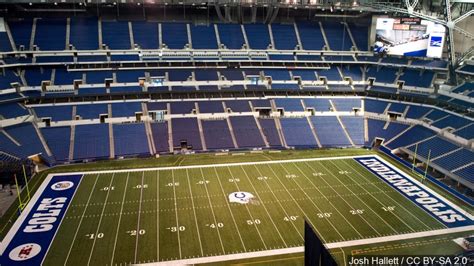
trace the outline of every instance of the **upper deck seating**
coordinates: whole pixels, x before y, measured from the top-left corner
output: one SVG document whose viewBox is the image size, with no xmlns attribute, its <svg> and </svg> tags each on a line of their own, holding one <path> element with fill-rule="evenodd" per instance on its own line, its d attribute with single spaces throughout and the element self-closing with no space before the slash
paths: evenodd
<svg viewBox="0 0 474 266">
<path fill-rule="evenodd" d="M 74 47 L 75 49 L 80 50 L 96 50 L 99 48 L 98 31 L 98 20 L 96 19 L 86 18 L 72 17 L 70 23 L 70 42 Z"/>
<path fill-rule="evenodd" d="M 130 35 L 129 30 L 128 22 L 124 21 L 102 21 L 102 42 L 107 45 L 109 49 L 131 49 Z"/>
</svg>

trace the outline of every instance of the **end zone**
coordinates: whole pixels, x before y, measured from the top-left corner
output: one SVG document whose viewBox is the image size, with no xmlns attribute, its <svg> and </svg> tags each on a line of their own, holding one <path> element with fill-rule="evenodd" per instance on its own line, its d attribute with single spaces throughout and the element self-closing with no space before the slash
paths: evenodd
<svg viewBox="0 0 474 266">
<path fill-rule="evenodd" d="M 65 175 L 61 176 L 53 175 L 49 175 L 35 194 L 28 205 L 14 224 L 6 236 L 0 247 L 0 265 L 15 265 L 19 264 L 32 265 L 41 265 L 44 259 L 70 203 L 76 192 L 81 180 L 82 175 Z"/>
</svg>

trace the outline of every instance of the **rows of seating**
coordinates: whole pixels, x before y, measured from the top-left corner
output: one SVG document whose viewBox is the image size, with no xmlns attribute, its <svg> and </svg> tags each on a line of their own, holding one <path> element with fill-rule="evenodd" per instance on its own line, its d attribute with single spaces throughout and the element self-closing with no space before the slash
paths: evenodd
<svg viewBox="0 0 474 266">
<path fill-rule="evenodd" d="M 118 50 L 131 49 L 138 47 L 145 49 L 158 49 L 164 47 L 175 49 L 193 48 L 198 49 L 215 49 L 219 48 L 242 49 L 246 45 L 252 49 L 266 49 L 273 46 L 274 49 L 285 50 L 303 49 L 308 50 L 321 50 L 325 49 L 338 50 L 347 50 L 356 49 L 364 51 L 368 51 L 368 31 L 364 26 L 347 23 L 325 21 L 321 23 L 316 22 L 308 22 L 284 24 L 275 23 L 270 25 L 262 24 L 222 24 L 162 23 L 147 21 L 117 21 L 99 20 L 95 18 L 73 17 L 68 20 L 64 19 L 39 18 L 33 19 L 18 19 L 7 21 L 17 50 L 21 46 L 26 50 L 31 50 L 30 43 L 45 51 L 69 49 L 68 45 L 77 50 L 94 50 L 101 49 L 100 41 L 109 49 Z M 13 51 L 6 35 L 1 37 L 2 51 Z M 31 36 L 32 30 L 35 24 L 35 35 Z M 326 44 L 323 33 L 328 41 Z M 350 30 L 355 30 L 351 35 Z M 244 41 L 248 39 L 248 44 Z"/>
</svg>

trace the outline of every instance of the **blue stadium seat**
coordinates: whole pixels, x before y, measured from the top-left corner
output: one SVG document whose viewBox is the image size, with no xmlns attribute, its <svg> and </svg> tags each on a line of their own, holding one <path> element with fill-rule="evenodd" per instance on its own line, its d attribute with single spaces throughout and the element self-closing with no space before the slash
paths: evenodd
<svg viewBox="0 0 474 266">
<path fill-rule="evenodd" d="M 270 37 L 268 29 L 268 26 L 264 24 L 246 24 L 244 25 L 250 48 L 253 49 L 267 49 L 267 48 L 271 43 Z"/>
<path fill-rule="evenodd" d="M 102 42 L 107 45 L 111 49 L 131 49 L 130 37 L 129 30 L 128 22 L 124 21 L 102 21 Z"/>
<path fill-rule="evenodd" d="M 159 49 L 159 36 L 158 23 L 155 22 L 139 21 L 132 22 L 133 35 L 135 44 L 139 45 L 141 49 Z"/>
<path fill-rule="evenodd" d="M 88 18 L 72 17 L 70 23 L 70 43 L 78 50 L 96 50 L 99 48 L 98 31 L 98 20 L 95 18 Z"/>
<path fill-rule="evenodd" d="M 274 49 L 285 50 L 294 50 L 298 44 L 294 26 L 293 24 L 289 25 L 279 24 L 272 24 L 271 27 L 275 45 Z"/>
<path fill-rule="evenodd" d="M 219 23 L 218 25 L 217 23 L 219 34 L 221 44 L 224 44 L 226 48 L 231 49 L 241 49 L 245 43 L 244 37 L 242 32 L 241 25 L 239 24 L 223 24 Z"/>
<path fill-rule="evenodd" d="M 308 23 L 297 23 L 299 34 L 303 48 L 303 49 L 308 50 L 322 50 L 325 45 L 324 39 L 320 28 L 319 24 L 315 23 L 314 24 Z"/>
<path fill-rule="evenodd" d="M 36 34 L 34 42 L 41 50 L 65 50 L 66 46 L 66 28 L 67 24 L 66 19 L 38 19 L 36 22 Z"/>
</svg>

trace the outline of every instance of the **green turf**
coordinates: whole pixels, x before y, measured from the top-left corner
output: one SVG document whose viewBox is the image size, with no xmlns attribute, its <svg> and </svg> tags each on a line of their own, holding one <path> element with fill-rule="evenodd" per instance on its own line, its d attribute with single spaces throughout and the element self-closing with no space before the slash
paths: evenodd
<svg viewBox="0 0 474 266">
<path fill-rule="evenodd" d="M 440 223 L 365 169 L 352 159 L 331 160 L 224 167 L 207 167 L 187 169 L 130 172 L 113 174 L 85 175 L 45 260 L 46 265 L 84 265 L 89 262 L 95 265 L 105 265 L 174 260 L 299 246 L 303 246 L 303 217 L 307 218 L 318 231 L 326 243 L 423 231 L 444 228 Z M 252 192 L 257 199 L 250 204 L 229 203 L 228 194 L 238 191 Z"/>
</svg>

